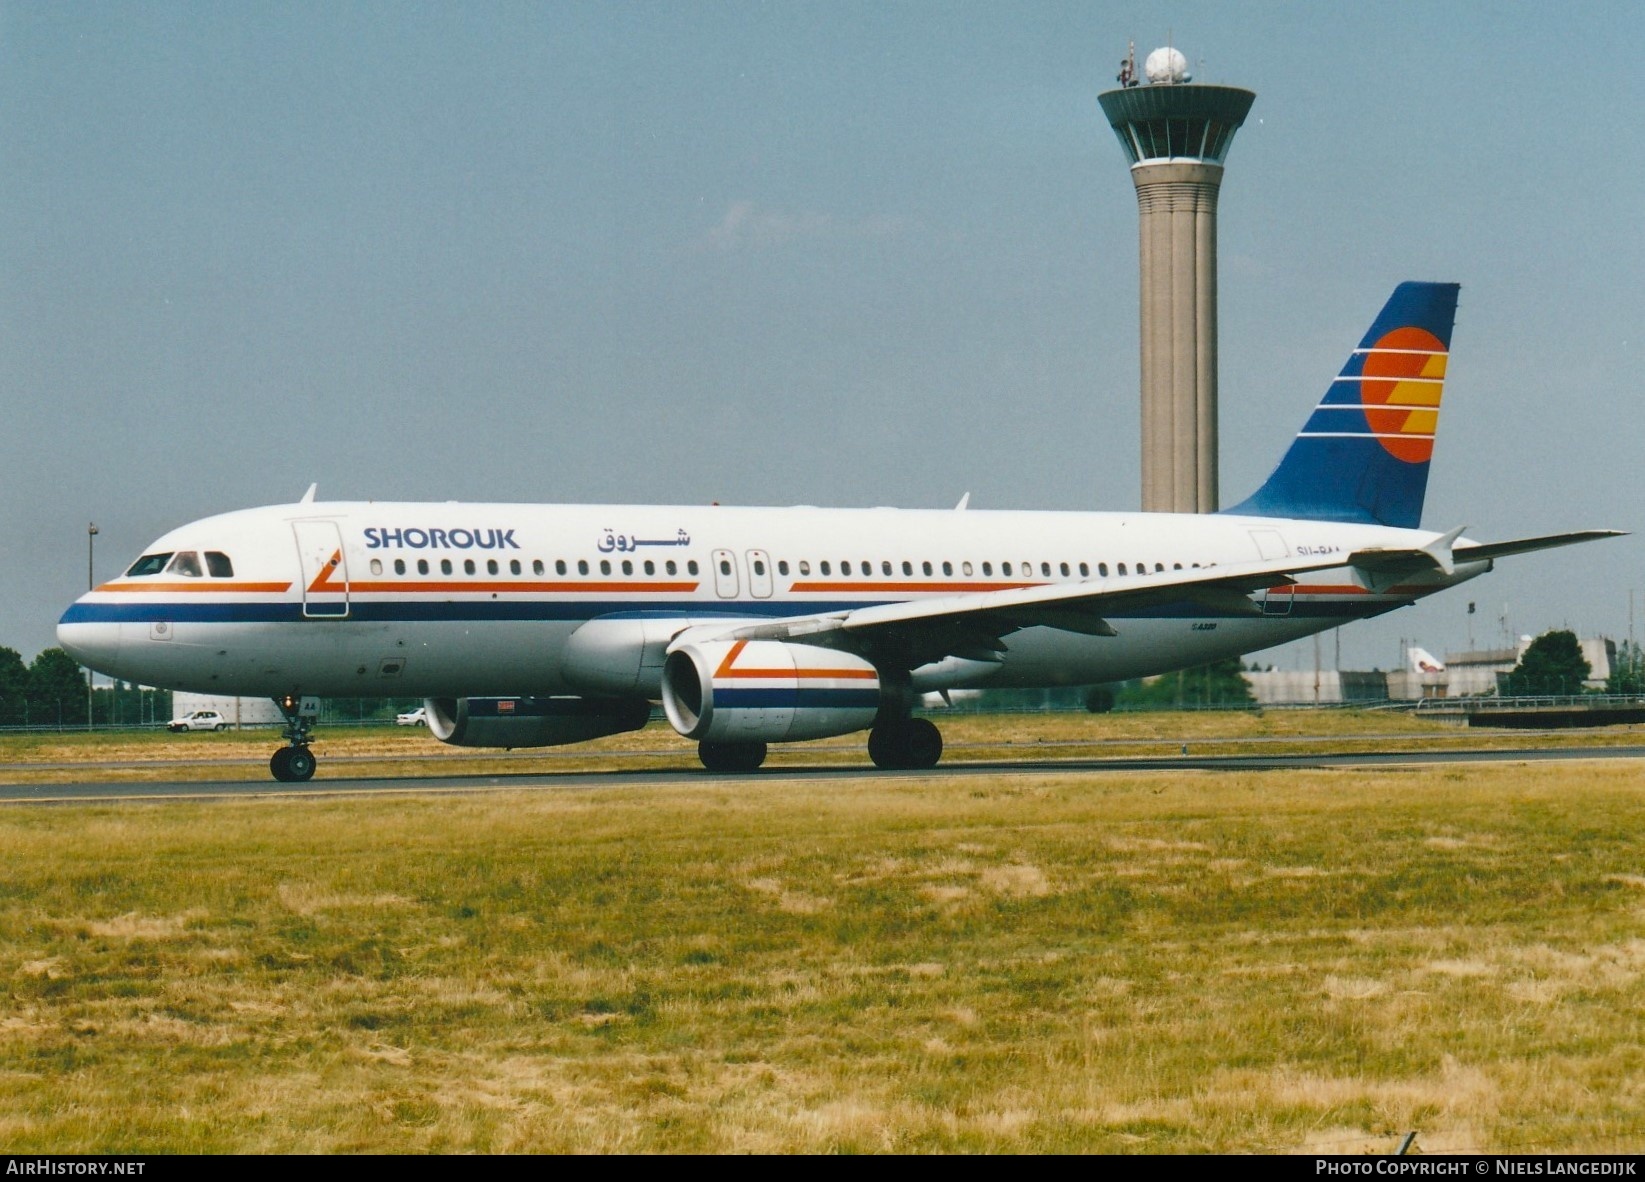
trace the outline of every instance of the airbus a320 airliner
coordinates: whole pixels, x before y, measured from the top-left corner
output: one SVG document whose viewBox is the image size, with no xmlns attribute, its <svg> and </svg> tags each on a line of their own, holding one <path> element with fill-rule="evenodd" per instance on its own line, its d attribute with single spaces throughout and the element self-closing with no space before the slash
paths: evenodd
<svg viewBox="0 0 1645 1182">
<path fill-rule="evenodd" d="M 58 640 L 81 663 L 116 678 L 184 691 L 275 698 L 288 723 L 270 769 L 279 781 L 309 780 L 317 764 L 309 746 L 321 696 L 424 697 L 430 730 L 447 744 L 524 748 L 577 742 L 642 727 L 655 700 L 710 770 L 755 770 L 771 744 L 868 731 L 868 754 L 879 768 L 930 768 L 942 754 L 938 728 L 911 712 L 922 694 L 963 688 L 1085 685 L 1156 674 L 1266 648 L 1400 607 L 1486 572 L 1498 558 L 1615 534 L 1598 530 L 1485 544 L 1419 527 L 1458 296 L 1456 284 L 1402 283 L 1395 291 L 1262 488 L 1217 515 L 862 509 L 399 503 L 302 501 L 211 516 L 163 535 L 123 575 L 82 596 L 60 619 Z"/>
</svg>

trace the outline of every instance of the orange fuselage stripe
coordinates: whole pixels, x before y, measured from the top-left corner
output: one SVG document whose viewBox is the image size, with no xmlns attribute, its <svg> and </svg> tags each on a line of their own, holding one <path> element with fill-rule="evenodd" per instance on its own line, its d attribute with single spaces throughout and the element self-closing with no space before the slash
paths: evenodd
<svg viewBox="0 0 1645 1182">
<path fill-rule="evenodd" d="M 114 582 L 102 585 L 95 589 L 99 592 L 122 593 L 164 593 L 168 594 L 191 593 L 280 593 L 288 591 L 293 585 L 289 582 L 228 582 L 217 580 L 203 579 L 197 582 L 173 583 L 148 583 L 142 584 Z"/>
</svg>

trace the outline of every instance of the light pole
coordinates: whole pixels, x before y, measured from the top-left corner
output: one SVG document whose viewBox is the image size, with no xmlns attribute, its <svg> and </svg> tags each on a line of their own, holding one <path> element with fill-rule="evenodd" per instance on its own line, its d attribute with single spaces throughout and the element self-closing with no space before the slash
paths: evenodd
<svg viewBox="0 0 1645 1182">
<path fill-rule="evenodd" d="M 94 548 L 95 538 L 99 532 L 98 527 L 93 523 L 88 523 L 88 592 L 93 590 L 95 586 L 94 573 Z M 87 705 L 88 709 L 87 720 L 88 731 L 92 727 L 94 698 L 93 693 L 92 670 L 87 667 Z"/>
</svg>

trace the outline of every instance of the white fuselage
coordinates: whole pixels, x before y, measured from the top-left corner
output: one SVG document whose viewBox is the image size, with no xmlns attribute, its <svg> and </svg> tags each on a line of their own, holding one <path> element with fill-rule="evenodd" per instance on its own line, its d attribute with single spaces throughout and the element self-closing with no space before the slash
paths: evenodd
<svg viewBox="0 0 1645 1182">
<path fill-rule="evenodd" d="M 673 636 L 692 624 L 808 615 L 895 602 L 1073 582 L 1114 590 L 1188 570 L 1290 558 L 1305 566 L 1367 548 L 1421 546 L 1435 535 L 1425 531 L 1307 520 L 1159 514 L 366 502 L 277 505 L 210 517 L 172 531 L 150 546 L 149 555 L 216 554 L 197 576 L 166 571 L 122 576 L 90 592 L 69 609 L 58 628 L 62 644 L 81 661 L 105 674 L 150 685 L 217 694 L 412 697 L 601 694 L 657 699 L 664 650 Z M 1280 579 L 1241 610 L 1193 600 L 1108 615 L 1113 637 L 1035 626 L 1009 634 L 996 660 L 953 657 L 912 671 L 914 689 L 1080 685 L 1143 676 L 1266 648 L 1402 605 L 1486 571 L 1478 561 L 1372 590 L 1347 567 L 1310 573 L 1294 589 Z"/>
</svg>

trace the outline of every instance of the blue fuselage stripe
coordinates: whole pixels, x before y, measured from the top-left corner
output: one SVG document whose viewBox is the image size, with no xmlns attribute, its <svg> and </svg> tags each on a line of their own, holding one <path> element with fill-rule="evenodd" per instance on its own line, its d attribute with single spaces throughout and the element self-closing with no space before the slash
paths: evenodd
<svg viewBox="0 0 1645 1182">
<path fill-rule="evenodd" d="M 892 601 L 827 601 L 805 600 L 641 602 L 549 601 L 355 601 L 349 604 L 347 617 L 333 614 L 334 605 L 324 605 L 322 615 L 305 617 L 302 602 L 193 602 L 75 603 L 62 615 L 60 623 L 282 623 L 309 620 L 385 623 L 511 621 L 576 622 L 622 615 L 667 618 L 715 616 L 783 616 L 849 611 Z M 1355 618 L 1374 614 L 1407 601 L 1371 598 L 1311 600 L 1302 591 L 1286 615 Z M 1186 601 L 1104 613 L 1109 619 L 1252 619 L 1248 614 L 1224 611 Z"/>
</svg>

